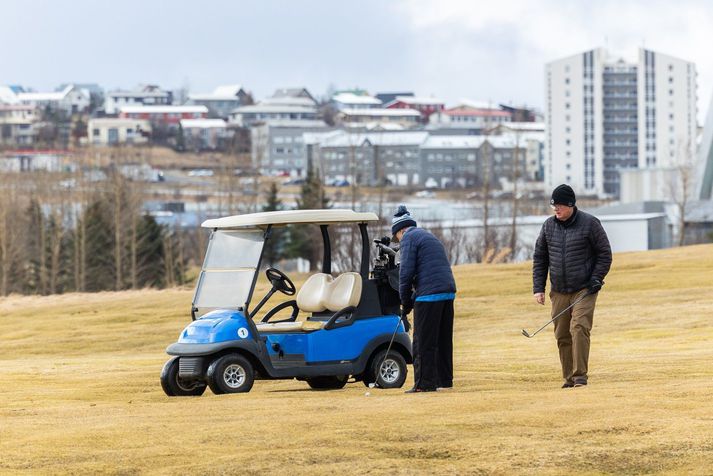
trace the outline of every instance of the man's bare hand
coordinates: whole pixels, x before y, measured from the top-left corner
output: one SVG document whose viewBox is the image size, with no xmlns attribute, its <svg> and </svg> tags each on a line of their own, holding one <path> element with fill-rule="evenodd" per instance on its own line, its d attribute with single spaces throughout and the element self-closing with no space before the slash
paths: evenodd
<svg viewBox="0 0 713 476">
<path fill-rule="evenodd" d="M 534 293 L 534 297 L 536 302 L 539 304 L 544 305 L 545 303 L 545 293 Z"/>
</svg>

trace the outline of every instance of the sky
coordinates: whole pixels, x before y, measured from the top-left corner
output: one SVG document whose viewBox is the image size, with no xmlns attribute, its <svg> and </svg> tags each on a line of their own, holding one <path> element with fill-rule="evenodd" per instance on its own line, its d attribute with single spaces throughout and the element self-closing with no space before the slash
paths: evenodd
<svg viewBox="0 0 713 476">
<path fill-rule="evenodd" d="M 346 2 L 335 0 L 171 0 L 124 0 L 120 2 L 89 0 L 0 0 L 0 84 L 19 84 L 39 90 L 50 90 L 65 82 L 96 82 L 106 89 L 129 89 L 139 83 L 154 83 L 168 89 L 186 88 L 195 93 L 208 92 L 220 84 L 241 84 L 259 100 L 280 87 L 306 86 L 315 96 L 324 96 L 329 89 L 363 88 L 371 92 L 412 91 L 421 96 L 433 96 L 454 105 L 460 98 L 542 107 L 544 100 L 544 63 L 600 46 L 633 61 L 640 46 L 697 63 L 699 121 L 705 116 L 713 88 L 713 57 L 709 51 L 713 41 L 713 2 L 696 0 L 657 1 L 507 0 L 367 0 Z"/>
</svg>

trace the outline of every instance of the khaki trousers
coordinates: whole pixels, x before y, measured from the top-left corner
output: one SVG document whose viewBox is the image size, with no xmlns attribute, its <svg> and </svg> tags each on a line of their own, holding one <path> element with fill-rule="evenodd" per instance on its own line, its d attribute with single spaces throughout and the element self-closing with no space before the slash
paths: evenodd
<svg viewBox="0 0 713 476">
<path fill-rule="evenodd" d="M 554 321 L 554 331 L 557 342 L 563 377 L 566 383 L 586 383 L 587 379 L 590 344 L 590 333 L 592 328 L 595 305 L 598 293 L 587 296 L 572 308 Z M 587 288 L 574 293 L 565 293 L 549 292 L 552 303 L 552 318 L 587 293 Z"/>
</svg>

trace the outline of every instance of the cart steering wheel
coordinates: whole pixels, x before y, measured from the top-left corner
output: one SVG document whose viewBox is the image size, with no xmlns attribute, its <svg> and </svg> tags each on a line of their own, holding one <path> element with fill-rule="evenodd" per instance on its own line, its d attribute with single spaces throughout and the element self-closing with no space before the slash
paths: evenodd
<svg viewBox="0 0 713 476">
<path fill-rule="evenodd" d="M 275 289 L 281 292 L 286 295 L 291 296 L 295 294 L 296 288 L 293 282 L 282 272 L 274 268 L 268 268 L 265 272 L 267 278 Z"/>
</svg>

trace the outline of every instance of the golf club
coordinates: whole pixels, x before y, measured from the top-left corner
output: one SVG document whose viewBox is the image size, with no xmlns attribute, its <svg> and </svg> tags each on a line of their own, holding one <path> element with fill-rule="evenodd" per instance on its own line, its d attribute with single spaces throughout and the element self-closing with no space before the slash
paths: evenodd
<svg viewBox="0 0 713 476">
<path fill-rule="evenodd" d="M 559 317 L 574 306 L 580 302 L 586 297 L 591 294 L 588 290 L 585 294 L 569 306 L 563 310 L 555 316 L 549 321 L 532 334 L 530 334 L 524 329 L 522 329 L 522 335 L 528 338 L 532 338 L 543 329 L 553 322 Z"/>
<path fill-rule="evenodd" d="M 396 334 L 403 320 L 403 316 L 400 317 L 394 330 L 391 337 L 390 341 L 383 359 L 381 363 L 377 368 L 377 372 L 381 372 L 382 367 L 387 358 L 391 348 Z M 378 375 L 375 375 L 376 380 L 368 385 L 369 388 L 375 388 L 377 385 Z"/>
</svg>

